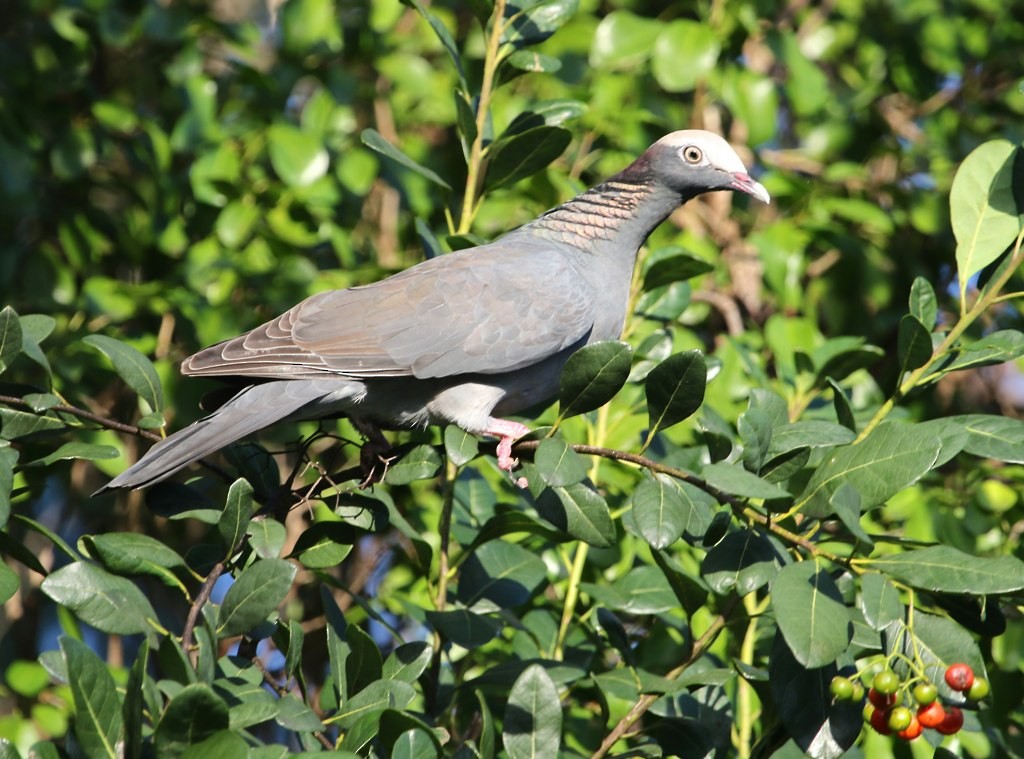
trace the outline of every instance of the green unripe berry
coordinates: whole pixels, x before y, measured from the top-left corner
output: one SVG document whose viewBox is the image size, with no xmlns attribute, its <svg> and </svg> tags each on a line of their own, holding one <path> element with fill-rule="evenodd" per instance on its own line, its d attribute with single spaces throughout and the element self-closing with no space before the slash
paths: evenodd
<svg viewBox="0 0 1024 759">
<path fill-rule="evenodd" d="M 938 689 L 933 683 L 920 683 L 913 689 L 913 696 L 916 703 L 923 706 L 934 702 L 938 696 Z"/>
<path fill-rule="evenodd" d="M 852 700 L 854 692 L 854 685 L 848 678 L 836 675 L 832 680 L 830 684 L 830 692 L 837 701 L 845 701 Z"/>
<path fill-rule="evenodd" d="M 896 673 L 887 669 L 875 675 L 872 681 L 872 687 L 877 691 L 882 694 L 888 695 L 896 693 L 899 688 L 900 680 Z"/>
<path fill-rule="evenodd" d="M 990 685 L 986 678 L 976 677 L 966 695 L 971 700 L 977 701 L 983 699 L 989 695 L 990 691 Z"/>
<path fill-rule="evenodd" d="M 907 707 L 900 706 L 894 708 L 889 712 L 887 724 L 891 731 L 900 731 L 909 727 L 913 719 L 913 714 Z"/>
</svg>

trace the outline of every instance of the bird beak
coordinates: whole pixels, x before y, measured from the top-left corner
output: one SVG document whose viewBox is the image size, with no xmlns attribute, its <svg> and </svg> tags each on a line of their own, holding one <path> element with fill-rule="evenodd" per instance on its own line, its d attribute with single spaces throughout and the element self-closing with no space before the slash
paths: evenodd
<svg viewBox="0 0 1024 759">
<path fill-rule="evenodd" d="M 770 198 L 769 194 L 763 185 L 751 178 L 748 174 L 740 172 L 736 172 L 732 174 L 732 180 L 730 184 L 732 188 L 746 193 L 756 198 L 766 204 L 770 204 Z"/>
</svg>

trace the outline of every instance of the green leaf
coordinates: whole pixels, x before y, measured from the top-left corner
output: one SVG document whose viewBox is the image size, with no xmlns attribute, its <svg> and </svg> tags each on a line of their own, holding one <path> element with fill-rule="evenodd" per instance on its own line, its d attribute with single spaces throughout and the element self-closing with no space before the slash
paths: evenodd
<svg viewBox="0 0 1024 759">
<path fill-rule="evenodd" d="M 411 684 L 415 683 L 431 663 L 434 650 L 426 641 L 412 641 L 403 644 L 394 649 L 385 660 L 382 667 L 382 679 L 400 680 Z"/>
<path fill-rule="evenodd" d="M 770 542 L 764 537 L 750 530 L 729 534 L 708 552 L 701 565 L 701 576 L 716 594 L 723 595 L 734 591 L 742 596 L 766 586 L 778 572 L 781 562 Z"/>
<path fill-rule="evenodd" d="M 217 525 L 221 539 L 227 550 L 225 557 L 229 558 L 235 553 L 241 540 L 246 533 L 253 511 L 253 488 L 246 479 L 237 479 L 230 486 L 224 508 Z"/>
<path fill-rule="evenodd" d="M 502 738 L 505 749 L 510 759 L 534 759 L 549 755 L 553 747 L 562 745 L 562 710 L 557 689 L 544 667 L 537 664 L 530 664 L 517 679 L 508 694 L 503 725 Z"/>
<path fill-rule="evenodd" d="M 664 255 L 655 259 L 644 269 L 642 290 L 646 292 L 661 287 L 693 278 L 714 270 L 714 266 L 703 259 L 697 257 L 684 252 L 680 252 L 668 255 Z"/>
<path fill-rule="evenodd" d="M 125 747 L 124 756 L 133 757 L 140 757 L 142 753 L 143 730 L 145 703 L 146 672 L 149 662 L 149 642 L 143 639 L 137 653 L 135 661 L 130 668 L 125 688 L 125 695 L 122 707 L 122 716 L 124 727 L 124 741 Z"/>
<path fill-rule="evenodd" d="M 303 131 L 293 125 L 280 123 L 270 126 L 267 131 L 268 149 L 271 164 L 276 174 L 290 187 L 297 188 L 308 187 L 325 175 L 329 167 L 329 156 L 320 138 L 315 134 Z"/>
<path fill-rule="evenodd" d="M 241 200 L 235 200 L 228 203 L 222 210 L 218 216 L 214 227 L 216 235 L 223 245 L 229 248 L 239 248 L 250 238 L 252 229 L 259 218 L 260 213 L 259 209 L 255 204 Z"/>
<path fill-rule="evenodd" d="M 950 209 L 953 232 L 957 242 L 956 257 L 961 301 L 965 300 L 968 281 L 983 268 L 997 259 L 1021 232 L 1021 220 L 1013 189 L 1014 164 L 1018 156 L 1018 147 L 1007 140 L 999 139 L 984 143 L 969 154 L 961 164 L 954 177 L 950 192 Z"/>
<path fill-rule="evenodd" d="M 747 471 L 738 465 L 720 463 L 707 465 L 701 471 L 701 476 L 709 485 L 723 492 L 747 498 L 753 498 L 769 500 L 791 497 L 790 493 L 776 484 L 767 481 Z"/>
<path fill-rule="evenodd" d="M 24 466 L 49 466 L 61 460 L 71 460 L 75 459 L 86 460 L 100 460 L 117 458 L 120 454 L 114 446 L 87 443 L 74 441 L 62 445 L 55 451 L 44 457 L 25 464 Z"/>
<path fill-rule="evenodd" d="M 321 731 L 325 728 L 318 716 L 304 703 L 291 693 L 286 693 L 278 700 L 275 721 L 283 727 L 289 730 L 299 732 L 310 732 Z"/>
<path fill-rule="evenodd" d="M 427 611 L 425 615 L 427 622 L 447 640 L 468 649 L 474 649 L 492 640 L 502 630 L 502 623 L 492 618 L 477 614 L 465 609 L 456 609 L 442 612 Z"/>
<path fill-rule="evenodd" d="M 476 437 L 454 425 L 449 425 L 444 428 L 444 442 L 447 459 L 459 468 L 477 456 L 478 450 L 478 441 Z"/>
<path fill-rule="evenodd" d="M 966 346 L 958 346 L 952 360 L 947 363 L 939 364 L 927 376 L 929 380 L 934 380 L 950 372 L 966 369 L 999 364 L 1014 360 L 1024 355 L 1024 333 L 1016 330 L 998 330 Z"/>
<path fill-rule="evenodd" d="M 930 282 L 922 277 L 916 277 L 912 284 L 909 299 L 909 306 L 910 314 L 923 324 L 926 329 L 930 331 L 936 326 L 938 312 L 938 303 L 936 295 Z"/>
<path fill-rule="evenodd" d="M 377 680 L 381 679 L 382 673 L 382 657 L 376 644 L 369 634 L 356 625 L 350 625 L 347 630 L 347 641 L 351 649 L 351 654 L 346 661 L 346 682 L 350 693 L 355 693 Z"/>
<path fill-rule="evenodd" d="M 506 16 L 509 22 L 502 34 L 501 43 L 511 44 L 518 48 L 544 41 L 576 14 L 580 0 L 513 0 L 506 6 Z"/>
<path fill-rule="evenodd" d="M 500 138 L 494 144 L 490 153 L 484 187 L 488 191 L 512 184 L 537 172 L 546 167 L 562 154 L 571 141 L 572 133 L 568 130 L 561 127 L 544 125 L 532 128 L 508 138 Z"/>
<path fill-rule="evenodd" d="M 5 563 L 0 563 L 0 604 L 4 603 L 8 600 L 13 597 L 20 587 L 20 578 L 18 574 Z"/>
<path fill-rule="evenodd" d="M 655 19 L 642 17 L 627 10 L 613 10 L 602 18 L 594 33 L 589 55 L 590 65 L 598 69 L 622 69 L 635 68 L 646 61 L 651 54 L 658 36 L 664 27 L 663 22 Z"/>
<path fill-rule="evenodd" d="M 427 22 L 447 53 L 461 81 L 465 87 L 465 76 L 460 55 L 454 39 L 448 29 L 435 14 L 431 13 L 419 0 L 403 0 L 403 2 L 414 7 Z"/>
<path fill-rule="evenodd" d="M 972 635 L 954 621 L 918 610 L 914 615 L 913 630 L 908 629 L 902 620 L 893 621 L 884 633 L 885 652 L 899 652 L 909 659 L 923 661 L 926 676 L 939 687 L 941 699 L 948 703 L 963 705 L 964 701 L 963 695 L 950 689 L 944 681 L 944 673 L 948 665 L 957 662 L 967 663 L 974 671 L 976 677 L 987 677 L 985 659 Z M 897 673 L 901 672 L 902 668 L 897 668 Z"/>
<path fill-rule="evenodd" d="M 771 583 L 772 605 L 777 623 L 791 652 L 802 665 L 810 669 L 824 666 L 833 662 L 845 651 L 852 637 L 852 627 L 849 614 L 838 588 L 830 575 L 812 559 L 784 566 Z"/>
<path fill-rule="evenodd" d="M 473 607 L 486 600 L 492 608 L 498 609 L 515 607 L 527 602 L 547 576 L 546 564 L 538 555 L 516 544 L 497 540 L 486 543 L 473 552 L 463 566 L 459 579 L 458 600 L 468 607 Z"/>
<path fill-rule="evenodd" d="M 19 317 L 22 335 L 22 352 L 29 358 L 44 368 L 48 375 L 51 371 L 50 364 L 40 345 L 55 328 L 56 322 L 53 317 L 42 314 L 31 314 Z"/>
<path fill-rule="evenodd" d="M 279 522 L 267 516 L 250 520 L 247 530 L 249 537 L 249 544 L 260 558 L 279 558 L 287 537 L 285 527 Z"/>
<path fill-rule="evenodd" d="M 169 570 L 186 566 L 184 560 L 178 553 L 161 541 L 146 534 L 122 532 L 83 536 L 79 541 L 92 557 L 103 563 L 106 568 L 113 572 L 126 575 L 151 574 L 165 579 Z"/>
<path fill-rule="evenodd" d="M 673 478 L 663 474 L 655 474 L 654 477 L 644 477 L 633 493 L 633 520 L 642 537 L 655 549 L 666 548 L 680 538 L 689 523 L 692 512 L 692 501 L 685 497 L 681 489 Z"/>
<path fill-rule="evenodd" d="M 1024 589 L 1024 562 L 1014 556 L 1004 556 L 989 558 L 972 556 L 950 546 L 938 545 L 909 551 L 899 554 L 871 559 L 869 566 L 914 587 L 926 590 L 975 595 L 1007 593 Z"/>
<path fill-rule="evenodd" d="M 328 722 L 344 731 L 353 726 L 359 720 L 369 715 L 377 715 L 389 708 L 404 709 L 410 705 L 416 696 L 416 692 L 410 684 L 397 680 L 380 680 L 371 684 L 350 698 Z"/>
<path fill-rule="evenodd" d="M 442 462 L 439 454 L 433 446 L 422 444 L 414 447 L 397 462 L 389 467 L 385 476 L 385 482 L 390 485 L 405 485 L 415 481 L 434 477 L 440 469 Z"/>
<path fill-rule="evenodd" d="M 448 737 L 448 732 L 441 728 L 433 728 L 421 719 L 406 711 L 387 709 L 381 714 L 379 723 L 380 729 L 378 745 L 380 755 L 392 758 L 398 757 L 432 759 L 445 755 L 440 740 Z M 409 737 L 412 732 L 416 737 Z"/>
<path fill-rule="evenodd" d="M 907 372 L 918 368 L 928 362 L 932 355 L 933 350 L 931 335 L 928 329 L 913 315 L 908 314 L 903 316 L 899 324 L 898 337 L 898 355 L 902 372 Z"/>
<path fill-rule="evenodd" d="M 119 377 L 145 401 L 153 412 L 161 412 L 163 408 L 162 388 L 159 378 L 151 362 L 141 353 L 131 346 L 104 335 L 92 334 L 83 338 L 83 342 L 99 350 L 110 359 Z"/>
<path fill-rule="evenodd" d="M 204 741 L 215 733 L 229 728 L 230 719 L 228 705 L 206 683 L 194 683 L 184 687 L 172 697 L 155 728 L 154 740 L 158 757 L 171 757 L 179 755 L 189 746 Z"/>
<path fill-rule="evenodd" d="M 693 350 L 672 355 L 659 364 L 647 375 L 645 389 L 648 407 L 649 423 L 648 441 L 652 439 L 656 432 L 668 428 L 692 415 L 703 402 L 707 379 L 707 369 L 703 354 L 699 351 Z"/>
<path fill-rule="evenodd" d="M 616 531 L 607 502 L 599 494 L 582 482 L 566 487 L 550 487 L 545 489 L 538 498 L 536 504 L 537 510 L 543 518 L 564 532 L 595 547 L 608 547 L 614 544 Z"/>
<path fill-rule="evenodd" d="M 720 54 L 720 44 L 712 27 L 704 23 L 688 20 L 674 20 L 664 25 L 655 42 L 651 63 L 652 73 L 662 90 L 674 93 L 692 91 L 714 68 Z"/>
<path fill-rule="evenodd" d="M 55 602 L 66 607 L 84 622 L 104 632 L 123 635 L 154 632 L 148 620 L 158 620 L 157 615 L 146 596 L 128 579 L 110 574 L 98 566 L 84 561 L 79 561 L 54 571 L 44 579 L 41 585 L 42 591 Z"/>
<path fill-rule="evenodd" d="M 903 618 L 904 607 L 900 599 L 898 591 L 886 577 L 880 573 L 870 572 L 861 576 L 860 593 L 858 604 L 865 620 L 871 629 L 881 631 L 893 622 Z"/>
<path fill-rule="evenodd" d="M 932 468 L 942 447 L 939 439 L 918 425 L 888 422 L 879 426 L 860 444 L 835 448 L 812 476 L 799 500 L 798 507 L 808 516 L 821 518 L 831 513 L 830 498 L 844 483 L 848 483 L 860 494 L 863 510 L 871 509 L 886 501 L 896 493 L 915 482 Z"/>
<path fill-rule="evenodd" d="M 277 608 L 289 591 L 297 569 L 295 565 L 283 559 L 263 559 L 255 562 L 244 570 L 228 590 L 221 605 L 217 632 L 220 637 L 228 637 L 245 633 L 265 621 L 269 614 Z"/>
<path fill-rule="evenodd" d="M 0 312 L 0 373 L 4 373 L 22 349 L 22 334 L 21 325 L 18 315 L 11 306 L 5 306 Z"/>
<path fill-rule="evenodd" d="M 0 531 L 6 526 L 10 518 L 11 508 L 11 496 L 14 479 L 14 469 L 20 453 L 12 447 L 0 447 Z"/>
<path fill-rule="evenodd" d="M 833 405 L 839 424 L 852 432 L 856 437 L 857 429 L 857 425 L 851 404 L 845 393 L 839 385 L 830 377 L 825 380 L 833 392 Z"/>
<path fill-rule="evenodd" d="M 946 421 L 960 423 L 969 434 L 962 450 L 973 455 L 1018 464 L 1024 464 L 1024 420 L 994 415 L 971 414 L 951 417 Z"/>
<path fill-rule="evenodd" d="M 859 492 L 848 483 L 844 483 L 833 493 L 830 499 L 830 508 L 837 516 L 850 533 L 865 546 L 869 548 L 873 546 L 873 542 L 860 523 L 862 512 L 862 505 Z"/>
<path fill-rule="evenodd" d="M 358 539 L 359 533 L 348 524 L 331 521 L 326 521 L 313 524 L 305 530 L 296 542 L 291 556 L 298 559 L 307 569 L 325 569 L 336 566 L 342 562 L 352 550 L 352 546 Z"/>
<path fill-rule="evenodd" d="M 114 680 L 103 661 L 83 643 L 68 636 L 62 636 L 59 640 L 75 708 L 74 734 L 84 754 L 90 757 L 108 757 L 115 759 L 121 756 L 123 721 L 120 702 Z"/>
<path fill-rule="evenodd" d="M 736 427 L 743 442 L 743 464 L 751 472 L 758 473 L 765 462 L 773 433 L 773 421 L 768 412 L 755 406 L 747 409 L 738 419 Z"/>
<path fill-rule="evenodd" d="M 390 143 L 376 130 L 367 128 L 361 132 L 361 140 L 366 146 L 392 160 L 404 167 L 411 170 L 451 193 L 451 186 L 434 172 L 418 163 Z"/>
<path fill-rule="evenodd" d="M 546 438 L 540 442 L 535 455 L 535 464 L 541 477 L 547 485 L 564 487 L 577 484 L 586 478 L 587 472 L 586 464 L 580 456 L 564 441 L 558 438 Z"/>
<path fill-rule="evenodd" d="M 601 341 L 583 347 L 572 354 L 566 362 L 561 374 L 559 394 L 560 420 L 596 409 L 608 402 L 622 388 L 629 376 L 632 350 L 628 343 L 617 341 Z"/>
<path fill-rule="evenodd" d="M 856 437 L 855 433 L 844 426 L 821 420 L 806 420 L 778 426 L 773 429 L 772 436 L 767 455 L 769 459 L 797 449 L 839 446 L 851 443 Z"/>
<path fill-rule="evenodd" d="M 560 59 L 533 51 L 519 50 L 514 52 L 505 59 L 507 65 L 519 71 L 535 73 L 553 73 L 558 71 L 563 67 Z"/>
</svg>

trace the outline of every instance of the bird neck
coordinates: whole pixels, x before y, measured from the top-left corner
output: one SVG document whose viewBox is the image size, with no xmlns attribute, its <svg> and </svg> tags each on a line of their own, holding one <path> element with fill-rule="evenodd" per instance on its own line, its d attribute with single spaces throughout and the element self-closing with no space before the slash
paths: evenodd
<svg viewBox="0 0 1024 759">
<path fill-rule="evenodd" d="M 527 225 L 523 229 L 587 251 L 598 249 L 609 243 L 614 244 L 614 250 L 632 256 L 656 227 L 687 199 L 657 180 L 643 156 L 620 173 L 553 209 Z"/>
</svg>

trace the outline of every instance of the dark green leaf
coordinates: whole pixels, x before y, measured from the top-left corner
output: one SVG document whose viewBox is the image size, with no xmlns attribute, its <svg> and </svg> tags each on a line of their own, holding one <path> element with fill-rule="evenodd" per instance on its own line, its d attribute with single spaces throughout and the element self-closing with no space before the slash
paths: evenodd
<svg viewBox="0 0 1024 759">
<path fill-rule="evenodd" d="M 82 545 L 92 557 L 103 563 L 106 568 L 115 573 L 127 575 L 148 574 L 167 579 L 168 571 L 185 566 L 184 560 L 177 552 L 161 541 L 147 535 L 138 533 L 112 533 L 84 536 L 80 540 Z"/>
<path fill-rule="evenodd" d="M 416 446 L 403 456 L 400 460 L 389 467 L 384 481 L 391 485 L 405 485 L 417 480 L 428 479 L 436 475 L 440 468 L 442 463 L 440 456 L 433 446 L 422 444 Z"/>
<path fill-rule="evenodd" d="M 456 116 L 459 133 L 465 146 L 471 145 L 477 136 L 476 114 L 475 109 L 468 97 L 463 91 L 456 89 L 454 93 L 456 112 Z"/>
<path fill-rule="evenodd" d="M 552 747 L 561 745 L 562 723 L 562 711 L 558 691 L 545 669 L 537 664 L 532 664 L 524 670 L 514 683 L 509 693 L 505 711 L 502 736 L 505 749 L 511 759 L 534 759 L 550 754 Z"/>
<path fill-rule="evenodd" d="M 18 574 L 5 563 L 0 563 L 0 604 L 4 603 L 8 600 L 13 597 L 20 587 L 20 578 Z"/>
<path fill-rule="evenodd" d="M 632 348 L 626 343 L 618 341 L 602 341 L 585 346 L 571 355 L 564 366 L 561 377 L 559 395 L 560 418 L 568 418 L 598 408 L 608 402 L 624 385 L 629 375 Z"/>
<path fill-rule="evenodd" d="M 382 667 L 381 678 L 400 680 L 413 685 L 423 673 L 429 665 L 433 656 L 433 648 L 424 641 L 413 641 L 401 645 L 394 649 L 385 660 Z"/>
<path fill-rule="evenodd" d="M 938 302 L 933 288 L 930 282 L 922 277 L 916 277 L 912 284 L 909 299 L 909 305 L 910 315 L 914 316 L 929 332 L 935 327 L 938 314 Z"/>
<path fill-rule="evenodd" d="M 292 693 L 286 693 L 278 700 L 276 722 L 286 729 L 299 732 L 309 732 L 320 731 L 324 729 L 323 723 L 312 710 Z"/>
<path fill-rule="evenodd" d="M 743 442 L 743 462 L 747 469 L 757 474 L 765 462 L 773 434 L 773 421 L 768 412 L 756 407 L 751 407 L 738 418 L 737 427 L 740 437 Z"/>
<path fill-rule="evenodd" d="M 743 497 L 769 500 L 790 497 L 788 491 L 749 472 L 738 465 L 720 463 L 707 465 L 701 470 L 701 477 L 710 485 L 718 490 L 729 494 Z"/>
<path fill-rule="evenodd" d="M 693 278 L 714 270 L 714 266 L 702 259 L 687 253 L 677 253 L 655 259 L 646 269 L 643 276 L 643 290 L 648 291 L 675 283 Z"/>
<path fill-rule="evenodd" d="M 831 496 L 843 483 L 849 483 L 860 494 L 863 510 L 874 508 L 904 488 L 915 482 L 932 468 L 942 447 L 939 439 L 917 425 L 894 422 L 888 422 L 881 425 L 859 444 L 835 448 L 815 472 L 800 498 L 799 507 L 808 516 L 823 517 L 831 513 Z"/>
<path fill-rule="evenodd" d="M 338 701 L 344 703 L 348 698 L 348 693 L 346 674 L 347 662 L 351 649 L 347 642 L 347 630 L 348 626 L 343 614 L 326 585 L 320 585 L 320 597 L 324 608 L 327 630 L 327 644 L 330 673 L 333 679 Z"/>
<path fill-rule="evenodd" d="M 546 488 L 537 499 L 537 510 L 544 519 L 573 537 L 597 547 L 608 547 L 614 544 L 616 532 L 607 503 L 599 494 L 582 482 L 571 486 Z"/>
<path fill-rule="evenodd" d="M 862 512 L 861 500 L 860 495 L 856 489 L 848 483 L 844 483 L 833 493 L 830 502 L 831 511 L 837 515 L 842 523 L 856 539 L 869 548 L 873 546 L 873 542 L 860 523 Z"/>
<path fill-rule="evenodd" d="M 4 372 L 22 350 L 22 333 L 20 320 L 14 309 L 6 305 L 0 312 L 0 373 Z"/>
<path fill-rule="evenodd" d="M 29 358 L 45 369 L 48 375 L 51 371 L 50 364 L 40 345 L 55 328 L 56 322 L 53 317 L 42 314 L 31 314 L 19 317 L 22 335 L 22 352 Z"/>
<path fill-rule="evenodd" d="M 830 377 L 825 380 L 833 392 L 833 404 L 836 414 L 838 423 L 855 434 L 857 433 L 857 425 L 850 402 L 842 388 Z"/>
<path fill-rule="evenodd" d="M 855 440 L 855 434 L 846 427 L 819 420 L 807 420 L 776 427 L 773 432 L 768 452 L 770 458 L 801 448 L 813 448 L 845 445 Z"/>
<path fill-rule="evenodd" d="M 559 438 L 546 438 L 540 442 L 535 455 L 535 464 L 541 477 L 548 486 L 567 486 L 574 485 L 584 480 L 587 474 L 586 464 L 580 456 L 567 444 Z"/>
<path fill-rule="evenodd" d="M 153 629 L 148 620 L 158 620 L 157 615 L 146 596 L 128 579 L 110 574 L 98 566 L 87 562 L 79 561 L 54 571 L 43 580 L 41 588 L 44 593 L 57 603 L 72 611 L 83 621 L 106 633 L 121 634 L 153 633 Z"/>
<path fill-rule="evenodd" d="M 458 609 L 441 612 L 427 611 L 426 616 L 427 622 L 447 639 L 467 649 L 474 649 L 490 641 L 500 632 L 502 624 L 494 619 L 474 613 L 465 609 Z"/>
<path fill-rule="evenodd" d="M 20 411 L 0 406 L 0 437 L 6 440 L 18 440 L 35 435 L 67 429 L 64 422 L 54 417 Z"/>
<path fill-rule="evenodd" d="M 825 666 L 835 661 L 846 649 L 852 637 L 852 627 L 849 614 L 838 588 L 828 572 L 811 559 L 782 567 L 771 583 L 771 595 L 776 621 L 791 652 L 798 662 L 809 669 Z"/>
<path fill-rule="evenodd" d="M 83 338 L 83 342 L 99 350 L 110 359 L 119 377 L 145 401 L 153 412 L 160 413 L 163 408 L 162 388 L 159 378 L 151 362 L 139 351 L 127 344 L 103 335 L 93 334 Z"/>
<path fill-rule="evenodd" d="M 343 730 L 350 728 L 359 720 L 369 715 L 378 715 L 386 709 L 392 708 L 401 710 L 409 706 L 416 697 L 416 693 L 412 686 L 399 680 L 380 680 L 371 684 L 350 698 L 328 722 Z"/>
<path fill-rule="evenodd" d="M 120 702 L 114 680 L 103 661 L 83 643 L 67 636 L 61 636 L 59 643 L 66 666 L 69 684 L 75 707 L 74 734 L 85 755 L 92 757 L 108 757 L 115 759 L 121 756 L 123 721 Z"/>
<path fill-rule="evenodd" d="M 347 628 L 347 641 L 351 649 L 351 654 L 346 661 L 346 682 L 350 693 L 356 693 L 382 677 L 382 659 L 380 651 L 372 638 L 358 626 L 352 625 Z"/>
<path fill-rule="evenodd" d="M 562 64 L 560 59 L 533 51 L 519 50 L 512 53 L 506 60 L 507 64 L 516 70 L 535 73 L 554 73 L 561 69 Z"/>
<path fill-rule="evenodd" d="M 948 417 L 946 421 L 960 423 L 969 435 L 962 450 L 973 455 L 1018 464 L 1024 464 L 1024 420 L 994 415 L 972 414 L 967 415 Z"/>
<path fill-rule="evenodd" d="M 228 637 L 245 633 L 265 621 L 269 614 L 276 609 L 289 591 L 296 572 L 295 565 L 282 559 L 263 559 L 255 562 L 244 570 L 228 590 L 221 605 L 217 632 L 220 637 Z"/>
<path fill-rule="evenodd" d="M 572 17 L 578 8 L 579 0 L 513 0 L 506 6 L 506 15 L 510 23 L 505 29 L 501 39 L 502 44 L 511 44 L 518 48 L 531 44 L 538 43 L 548 38 Z"/>
<path fill-rule="evenodd" d="M 364 129 L 361 134 L 361 140 L 364 145 L 422 176 L 442 188 L 450 192 L 452 187 L 434 172 L 418 163 L 390 143 L 374 129 Z"/>
<path fill-rule="evenodd" d="M 140 757 L 142 753 L 143 730 L 145 702 L 146 673 L 149 662 L 149 642 L 143 640 L 136 654 L 136 658 L 129 671 L 122 708 L 122 716 L 124 728 L 125 757 Z"/>
<path fill-rule="evenodd" d="M 708 552 L 701 565 L 701 576 L 716 594 L 722 595 L 735 591 L 740 597 L 767 585 L 778 572 L 781 561 L 767 539 L 749 530 L 729 534 Z"/>
<path fill-rule="evenodd" d="M 932 356 L 932 343 L 930 331 L 913 315 L 907 314 L 900 320 L 898 335 L 898 355 L 902 372 L 912 371 L 924 365 Z"/>
<path fill-rule="evenodd" d="M 278 558 L 283 549 L 287 537 L 284 525 L 270 517 L 259 517 L 250 521 L 247 530 L 249 537 L 249 544 L 259 558 Z"/>
<path fill-rule="evenodd" d="M 1014 592 L 1024 588 L 1024 562 L 1014 556 L 1004 556 L 988 558 L 972 556 L 950 546 L 938 545 L 874 559 L 870 561 L 870 568 L 886 573 L 907 584 L 920 589 L 977 595 Z"/>
<path fill-rule="evenodd" d="M 688 525 L 693 512 L 692 503 L 684 494 L 674 479 L 664 474 L 656 474 L 652 477 L 644 477 L 633 493 L 633 516 L 634 522 L 642 537 L 655 549 L 665 548 L 679 539 Z"/>
<path fill-rule="evenodd" d="M 466 607 L 473 607 L 485 600 L 497 608 L 510 608 L 527 602 L 546 577 L 547 571 L 543 560 L 534 553 L 518 545 L 503 541 L 491 541 L 479 547 L 467 560 L 461 572 L 457 597 Z"/>
<path fill-rule="evenodd" d="M 454 39 L 447 28 L 436 15 L 432 13 L 418 0 L 403 0 L 403 2 L 414 7 L 427 22 L 447 53 L 457 73 L 465 86 L 465 76 L 460 55 Z"/>
<path fill-rule="evenodd" d="M 444 430 L 444 443 L 447 457 L 455 466 L 460 467 L 472 460 L 478 454 L 478 441 L 476 437 L 454 425 L 447 425 Z"/>
<path fill-rule="evenodd" d="M 947 665 L 957 662 L 967 663 L 974 670 L 976 677 L 987 677 L 985 660 L 972 635 L 960 625 L 946 617 L 935 616 L 919 610 L 914 613 L 913 630 L 908 629 L 902 619 L 893 621 L 885 631 L 884 640 L 886 653 L 894 651 L 902 653 L 905 657 L 923 662 L 926 676 L 939 687 L 941 699 L 947 703 L 964 704 L 963 695 L 950 689 L 943 680 Z"/>
<path fill-rule="evenodd" d="M 882 630 L 895 621 L 902 619 L 904 608 L 899 596 L 899 592 L 884 575 L 872 571 L 861 576 L 859 607 L 868 625 L 874 630 Z"/>
<path fill-rule="evenodd" d="M 11 508 L 11 496 L 14 479 L 14 469 L 20 453 L 13 448 L 6 446 L 0 446 L 0 531 L 6 526 L 10 518 Z"/>
<path fill-rule="evenodd" d="M 304 531 L 297 541 L 293 550 L 292 557 L 296 558 L 308 569 L 325 569 L 336 566 L 342 562 L 352 550 L 352 546 L 358 539 L 359 533 L 348 524 L 332 521 L 324 521 L 313 524 Z"/>
<path fill-rule="evenodd" d="M 224 509 L 218 522 L 218 531 L 227 550 L 226 555 L 229 559 L 235 552 L 241 540 L 246 533 L 253 511 L 253 488 L 246 479 L 237 479 L 229 488 Z"/>
<path fill-rule="evenodd" d="M 927 375 L 929 379 L 936 379 L 949 372 L 1003 363 L 1014 360 L 1024 355 L 1024 333 L 1016 330 L 999 330 L 988 335 L 965 347 L 960 348 L 950 362 L 937 365 L 935 369 Z"/>
<path fill-rule="evenodd" d="M 100 460 L 117 458 L 119 454 L 118 450 L 112 446 L 86 443 L 78 441 L 74 441 L 64 444 L 47 456 L 25 464 L 24 466 L 49 466 L 60 460 L 71 460 L 75 459 L 88 460 Z"/>
<path fill-rule="evenodd" d="M 698 351 L 694 350 L 675 354 L 662 362 L 648 373 L 646 384 L 646 394 L 649 418 L 648 440 L 652 439 L 656 432 L 668 428 L 692 415 L 700 406 L 703 401 L 707 379 L 707 372 L 704 356 Z"/>
<path fill-rule="evenodd" d="M 485 190 L 491 190 L 512 184 L 532 175 L 546 167 L 562 154 L 571 141 L 571 132 L 561 127 L 543 125 L 495 142 L 489 159 L 485 181 Z"/>
<path fill-rule="evenodd" d="M 206 683 L 194 683 L 184 687 L 173 696 L 155 728 L 154 737 L 158 756 L 170 757 L 180 754 L 189 746 L 201 742 L 219 731 L 229 729 L 229 710 L 227 705 Z"/>
</svg>

